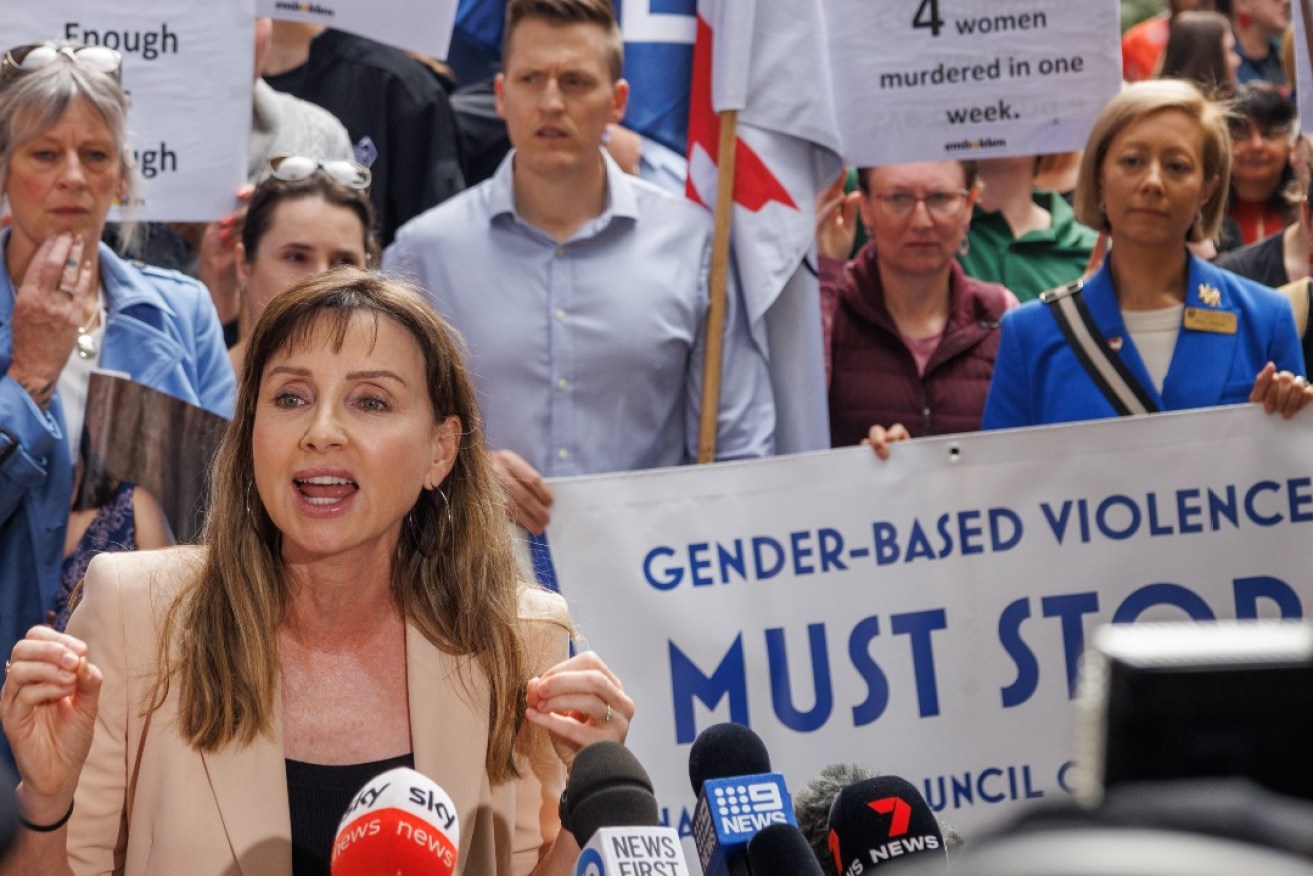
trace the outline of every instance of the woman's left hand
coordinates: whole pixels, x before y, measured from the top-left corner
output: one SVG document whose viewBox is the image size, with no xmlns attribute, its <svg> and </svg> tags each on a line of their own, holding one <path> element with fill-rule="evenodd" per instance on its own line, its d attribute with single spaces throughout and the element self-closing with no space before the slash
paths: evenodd
<svg viewBox="0 0 1313 876">
<path fill-rule="evenodd" d="M 1284 418 L 1289 419 L 1313 399 L 1313 388 L 1303 376 L 1287 371 L 1277 371 L 1275 364 L 1269 361 L 1258 374 L 1250 397 L 1251 402 L 1262 403 L 1267 414 L 1280 413 Z"/>
<path fill-rule="evenodd" d="M 586 651 L 554 666 L 539 676 L 529 680 L 526 690 L 527 705 L 526 718 L 548 731 L 557 754 L 568 768 L 579 750 L 595 742 L 606 741 L 624 742 L 635 712 L 634 703 L 624 692 L 621 682 L 595 652 Z"/>
</svg>

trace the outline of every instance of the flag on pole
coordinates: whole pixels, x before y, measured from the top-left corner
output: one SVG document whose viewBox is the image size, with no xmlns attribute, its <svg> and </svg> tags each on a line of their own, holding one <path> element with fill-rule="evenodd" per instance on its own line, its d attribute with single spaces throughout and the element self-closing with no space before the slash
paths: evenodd
<svg viewBox="0 0 1313 876">
<path fill-rule="evenodd" d="M 740 291 L 757 340 L 767 349 L 777 404 L 777 452 L 788 452 L 829 447 L 819 300 L 816 282 L 803 265 L 814 245 L 816 195 L 836 178 L 843 167 L 820 0 L 699 0 L 689 113 L 687 194 L 709 208 L 715 201 L 721 110 L 738 110 L 732 243 Z"/>
</svg>

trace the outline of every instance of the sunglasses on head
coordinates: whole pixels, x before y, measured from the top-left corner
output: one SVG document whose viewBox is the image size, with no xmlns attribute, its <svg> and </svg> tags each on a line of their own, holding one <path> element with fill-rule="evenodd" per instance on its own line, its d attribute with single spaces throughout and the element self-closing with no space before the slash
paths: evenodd
<svg viewBox="0 0 1313 876">
<path fill-rule="evenodd" d="M 114 49 L 97 45 L 63 45 L 51 42 L 39 42 L 12 48 L 6 52 L 0 64 L 0 79 L 6 79 L 24 73 L 31 72 L 47 67 L 62 56 L 79 65 L 91 70 L 113 76 L 117 80 L 121 80 L 122 55 Z"/>
<path fill-rule="evenodd" d="M 371 172 L 367 167 L 354 161 L 341 159 L 327 161 L 312 157 L 285 153 L 274 155 L 269 159 L 267 169 L 270 176 L 287 181 L 299 181 L 308 179 L 316 173 L 321 171 L 330 179 L 346 187 L 362 191 L 369 187 L 371 180 Z"/>
</svg>

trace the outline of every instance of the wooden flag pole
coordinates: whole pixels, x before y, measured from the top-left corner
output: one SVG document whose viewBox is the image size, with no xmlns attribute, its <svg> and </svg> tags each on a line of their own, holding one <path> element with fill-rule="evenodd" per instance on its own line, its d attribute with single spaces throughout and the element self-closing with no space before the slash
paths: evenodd
<svg viewBox="0 0 1313 876">
<path fill-rule="evenodd" d="M 727 110 L 720 113 L 720 131 L 717 174 L 717 186 L 708 291 L 709 299 L 706 323 L 706 334 L 697 463 L 701 464 L 715 462 L 716 449 L 729 259 L 729 247 L 733 205 L 737 132 L 737 110 Z"/>
</svg>

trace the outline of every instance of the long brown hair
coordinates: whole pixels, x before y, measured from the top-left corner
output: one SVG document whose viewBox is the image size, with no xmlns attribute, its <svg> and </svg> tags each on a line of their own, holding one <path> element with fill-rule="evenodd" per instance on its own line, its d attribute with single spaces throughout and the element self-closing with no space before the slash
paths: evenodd
<svg viewBox="0 0 1313 876">
<path fill-rule="evenodd" d="M 278 634 L 289 609 L 290 593 L 281 559 L 281 538 L 254 488 L 252 437 L 260 379 L 267 362 L 280 351 L 308 342 L 318 328 L 327 327 L 335 349 L 343 343 L 352 319 L 361 313 L 392 320 L 410 333 L 421 350 L 436 423 L 455 414 L 465 429 L 453 467 L 442 485 L 446 500 L 435 490 L 423 490 L 402 527 L 392 566 L 392 594 L 405 618 L 443 652 L 471 656 L 488 681 L 490 733 L 485 769 L 494 783 L 515 775 L 511 756 L 524 708 L 522 689 L 529 667 L 517 622 L 517 580 L 502 498 L 484 443 L 482 422 L 454 332 L 410 285 L 380 275 L 345 266 L 305 280 L 274 298 L 259 319 L 247 349 L 235 412 L 212 466 L 212 504 L 204 535 L 209 547 L 202 571 L 178 594 L 168 616 L 160 648 L 165 671 L 157 683 L 152 709 L 162 704 L 175 675 L 179 686 L 179 730 L 196 749 L 208 751 L 270 733 L 280 669 Z"/>
</svg>

